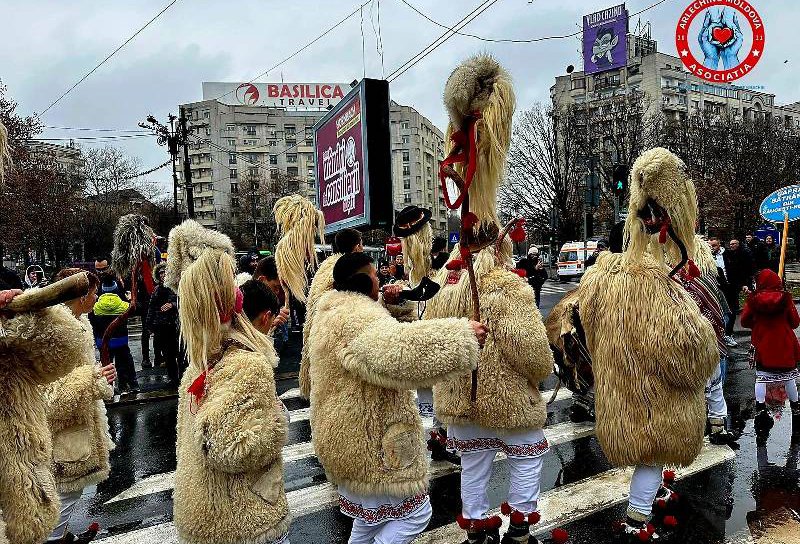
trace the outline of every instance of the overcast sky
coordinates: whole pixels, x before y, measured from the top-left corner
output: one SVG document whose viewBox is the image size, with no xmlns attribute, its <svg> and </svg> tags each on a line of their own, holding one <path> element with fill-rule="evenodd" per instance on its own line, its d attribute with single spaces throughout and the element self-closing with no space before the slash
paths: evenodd
<svg viewBox="0 0 800 544">
<path fill-rule="evenodd" d="M 163 119 L 181 103 L 200 100 L 202 81 L 246 81 L 289 55 L 360 5 L 358 0 L 295 0 L 291 1 L 253 0 L 181 0 L 43 117 L 45 126 L 132 129 L 150 113 Z M 0 38 L 0 77 L 23 114 L 39 112 L 167 4 L 167 0 L 62 1 L 1 1 L 4 25 Z M 390 87 L 392 99 L 416 108 L 443 129 L 447 121 L 440 97 L 446 77 L 454 65 L 467 56 L 484 50 L 493 53 L 514 77 L 519 110 L 548 99 L 553 79 L 572 63 L 580 70 L 580 44 L 577 37 L 529 44 L 496 44 L 456 35 L 398 79 Z M 615 0 L 500 0 L 462 31 L 492 38 L 527 38 L 572 33 L 580 28 L 581 15 L 617 4 Z M 800 15 L 798 0 L 751 0 L 765 21 L 766 45 L 762 61 L 740 84 L 761 85 L 777 95 L 776 104 L 800 101 L 800 33 L 796 28 Z M 357 14 L 311 47 L 259 81 L 318 82 L 347 82 L 363 77 L 361 19 Z M 416 14 L 399 0 L 380 0 L 383 63 L 386 76 L 444 31 Z M 631 20 L 632 31 L 638 18 L 652 23 L 652 31 L 661 51 L 675 55 L 674 32 L 678 17 L 690 0 L 669 0 Z M 479 4 L 481 0 L 408 0 L 434 20 L 451 26 Z M 377 25 L 377 0 L 362 10 L 367 77 L 383 77 L 372 21 Z M 139 159 L 143 170 L 167 160 L 166 150 L 149 137 L 113 143 Z M 101 135 L 92 133 L 47 129 L 45 137 Z M 656 0 L 629 0 L 626 5 L 631 14 L 653 4 Z M 152 178 L 169 185 L 170 175 L 166 168 Z"/>
</svg>

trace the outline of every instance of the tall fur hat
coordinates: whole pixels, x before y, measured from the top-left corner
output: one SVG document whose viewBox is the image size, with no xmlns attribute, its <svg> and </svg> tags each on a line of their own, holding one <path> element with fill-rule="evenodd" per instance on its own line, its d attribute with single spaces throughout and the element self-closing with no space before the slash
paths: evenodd
<svg viewBox="0 0 800 544">
<path fill-rule="evenodd" d="M 695 231 L 698 214 L 698 207 L 695 186 L 688 176 L 685 165 L 681 159 L 667 149 L 658 147 L 644 152 L 636 160 L 631 171 L 629 209 L 625 227 L 629 257 L 636 258 L 649 251 L 657 260 L 663 262 L 678 263 L 681 259 L 679 248 L 670 237 L 664 245 L 659 243 L 657 234 L 648 233 L 639 212 L 647 208 L 650 199 L 667 212 L 674 232 L 686 247 L 689 258 L 693 258 L 697 253 Z"/>
<path fill-rule="evenodd" d="M 116 272 L 124 277 L 130 276 L 133 272 L 137 262 L 145 261 L 149 262 L 151 266 L 155 263 L 156 253 L 154 233 L 145 216 L 138 214 L 128 214 L 120 217 L 113 234 L 112 267 Z"/>
<path fill-rule="evenodd" d="M 168 251 L 167 270 L 164 284 L 177 291 L 182 273 L 199 258 L 203 250 L 210 247 L 226 252 L 233 258 L 235 257 L 234 247 L 229 237 L 219 232 L 205 228 L 195 221 L 188 219 L 170 231 L 168 242 Z"/>
<path fill-rule="evenodd" d="M 504 175 L 507 154 L 510 145 L 512 124 L 515 107 L 515 97 L 511 77 L 493 57 L 487 54 L 481 54 L 469 58 L 454 69 L 447 81 L 444 92 L 444 103 L 449 115 L 447 138 L 448 146 L 454 132 L 465 129 L 466 117 L 479 113 L 481 118 L 476 121 L 477 137 L 477 171 L 469 190 L 470 208 L 482 222 L 490 220 L 497 223 L 497 192 Z M 464 165 L 457 165 L 456 169 L 463 177 L 465 170 Z"/>
<path fill-rule="evenodd" d="M 279 278 L 298 301 L 305 302 L 308 283 L 307 270 L 315 268 L 318 262 L 314 245 L 316 235 L 322 241 L 324 237 L 325 221 L 321 211 L 317 210 L 313 203 L 301 195 L 293 194 L 281 198 L 276 201 L 273 211 L 276 223 L 282 235 L 275 249 L 275 259 Z"/>
</svg>

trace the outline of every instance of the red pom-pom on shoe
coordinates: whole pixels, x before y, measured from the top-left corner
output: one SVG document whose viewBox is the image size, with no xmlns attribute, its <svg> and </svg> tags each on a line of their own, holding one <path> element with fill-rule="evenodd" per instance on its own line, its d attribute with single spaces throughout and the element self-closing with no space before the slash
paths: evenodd
<svg viewBox="0 0 800 544">
<path fill-rule="evenodd" d="M 466 530 L 470 528 L 471 522 L 471 520 L 464 518 L 462 514 L 458 514 L 456 519 L 457 523 L 462 530 Z"/>
<path fill-rule="evenodd" d="M 658 507 L 662 509 L 666 508 L 667 504 L 666 500 L 664 499 L 658 499 L 657 504 Z"/>
<path fill-rule="evenodd" d="M 451 271 L 456 270 L 461 270 L 464 268 L 464 264 L 463 260 L 459 259 L 454 259 L 446 263 L 445 267 L 446 269 Z"/>
<path fill-rule="evenodd" d="M 502 519 L 498 516 L 494 516 L 485 520 L 484 519 L 485 527 L 490 530 L 499 529 L 502 525 Z"/>
<path fill-rule="evenodd" d="M 676 527 L 678 524 L 677 518 L 674 516 L 670 515 L 665 517 L 663 521 L 663 522 L 666 527 Z"/>
<path fill-rule="evenodd" d="M 552 539 L 555 544 L 565 544 L 569 538 L 569 534 L 565 529 L 561 528 L 557 528 L 552 531 Z"/>
<path fill-rule="evenodd" d="M 511 524 L 516 525 L 522 525 L 525 521 L 525 515 L 521 512 L 517 511 L 513 511 L 510 515 L 510 520 Z"/>
<path fill-rule="evenodd" d="M 650 540 L 651 536 L 649 532 L 645 529 L 641 529 L 638 534 L 638 537 L 641 542 L 647 542 Z"/>
<path fill-rule="evenodd" d="M 470 229 L 474 228 L 477 224 L 479 220 L 476 214 L 472 212 L 467 212 L 462 218 L 462 226 L 466 229 Z"/>
<path fill-rule="evenodd" d="M 533 525 L 537 524 L 541 520 L 541 516 L 539 512 L 531 512 L 533 513 L 529 514 L 528 519 L 529 524 Z"/>
<path fill-rule="evenodd" d="M 671 470 L 665 470 L 663 473 L 663 478 L 664 482 L 671 483 L 675 480 L 675 475 L 676 477 L 675 471 Z"/>
<path fill-rule="evenodd" d="M 503 502 L 501 505 L 500 509 L 502 514 L 507 516 L 511 514 L 512 513 L 512 509 L 510 506 L 507 502 Z"/>
<path fill-rule="evenodd" d="M 92 522 L 87 529 L 87 531 L 99 532 L 100 527 L 98 522 Z"/>
<path fill-rule="evenodd" d="M 655 527 L 652 523 L 648 523 L 646 527 L 646 529 L 650 535 L 653 535 L 655 532 Z"/>
</svg>

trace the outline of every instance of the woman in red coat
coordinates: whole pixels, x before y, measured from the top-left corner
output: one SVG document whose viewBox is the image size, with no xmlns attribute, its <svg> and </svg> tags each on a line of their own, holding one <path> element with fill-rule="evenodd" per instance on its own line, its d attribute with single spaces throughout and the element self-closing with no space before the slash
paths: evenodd
<svg viewBox="0 0 800 544">
<path fill-rule="evenodd" d="M 791 405 L 793 435 L 800 436 L 800 405 L 796 380 L 798 376 L 798 369 L 797 365 L 800 360 L 800 344 L 793 330 L 800 325 L 800 318 L 790 293 L 784 290 L 782 281 L 776 273 L 769 269 L 763 269 L 756 278 L 756 291 L 749 296 L 741 316 L 742 326 L 752 329 L 752 343 L 755 349 L 756 373 L 755 395 L 756 399 L 756 413 L 755 423 L 757 436 L 764 440 L 773 424 L 772 418 L 765 408 L 767 384 L 783 384 Z"/>
</svg>

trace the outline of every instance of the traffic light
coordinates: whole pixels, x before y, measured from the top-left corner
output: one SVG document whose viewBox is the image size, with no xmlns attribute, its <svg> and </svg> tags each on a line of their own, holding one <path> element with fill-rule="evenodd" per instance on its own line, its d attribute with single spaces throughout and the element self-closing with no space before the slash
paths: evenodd
<svg viewBox="0 0 800 544">
<path fill-rule="evenodd" d="M 624 197 L 627 191 L 628 179 L 628 167 L 625 165 L 616 165 L 613 170 L 612 183 L 612 191 L 615 196 Z"/>
</svg>

